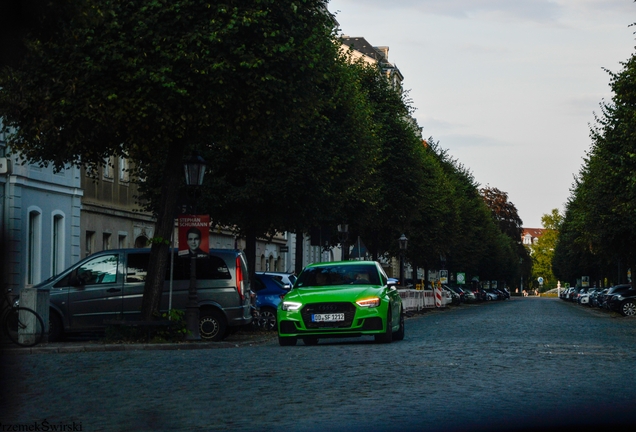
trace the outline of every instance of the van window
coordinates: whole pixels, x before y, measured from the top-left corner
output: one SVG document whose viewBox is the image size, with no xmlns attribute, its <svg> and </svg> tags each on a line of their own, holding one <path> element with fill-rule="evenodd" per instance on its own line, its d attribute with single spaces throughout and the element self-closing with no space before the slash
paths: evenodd
<svg viewBox="0 0 636 432">
<path fill-rule="evenodd" d="M 217 256 L 210 255 L 204 258 L 197 258 L 196 267 L 197 279 L 202 280 L 207 280 L 232 279 L 230 271 L 227 265 L 223 259 Z M 182 257 L 177 257 L 175 254 L 174 265 L 174 280 L 190 280 L 190 260 Z M 166 276 L 167 281 L 170 276 L 170 266 L 168 265 Z"/>
<path fill-rule="evenodd" d="M 196 266 L 197 275 L 197 279 L 203 280 L 220 279 L 232 279 L 230 271 L 227 265 L 223 259 L 217 256 L 211 255 L 205 258 L 198 258 Z M 145 282 L 147 276 L 149 257 L 149 253 L 129 253 L 127 259 L 127 267 L 126 282 Z M 174 276 L 173 280 L 190 280 L 190 259 L 185 259 L 174 254 Z M 168 262 L 166 272 L 166 281 L 170 279 L 170 262 Z"/>
<path fill-rule="evenodd" d="M 74 274 L 81 285 L 90 285 L 115 283 L 117 280 L 118 254 L 99 256 L 84 263 L 74 271 L 59 281 L 54 287 L 62 287 L 70 285 L 70 277 Z"/>
<path fill-rule="evenodd" d="M 149 258 L 149 253 L 132 253 L 128 255 L 127 262 L 127 267 L 126 282 L 145 282 L 147 274 Z"/>
</svg>

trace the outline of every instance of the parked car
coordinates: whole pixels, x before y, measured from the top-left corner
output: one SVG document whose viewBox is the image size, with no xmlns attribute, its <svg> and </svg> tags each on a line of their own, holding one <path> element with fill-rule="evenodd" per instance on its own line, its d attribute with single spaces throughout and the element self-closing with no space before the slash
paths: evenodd
<svg viewBox="0 0 636 432">
<path fill-rule="evenodd" d="M 621 284 L 610 287 L 606 293 L 603 300 L 603 307 L 610 310 L 610 305 L 612 302 L 612 297 L 628 290 L 633 286 L 630 284 Z"/>
<path fill-rule="evenodd" d="M 498 300 L 499 299 L 499 295 L 490 289 L 484 289 L 484 291 L 486 295 L 485 299 L 488 301 L 494 300 Z"/>
<path fill-rule="evenodd" d="M 107 321 L 121 320 L 126 321 L 141 321 L 141 305 L 151 249 L 116 249 L 95 253 L 55 276 L 34 287 L 50 291 L 49 340 L 54 341 L 69 333 L 104 331 Z M 196 264 L 199 317 L 199 330 L 202 339 L 217 341 L 225 338 L 230 329 L 251 323 L 250 290 L 246 257 L 242 252 L 228 249 L 213 250 L 204 258 L 198 258 Z M 188 290 L 190 282 L 190 259 L 178 258 L 176 249 L 173 253 L 173 266 L 168 266 L 160 307 L 160 311 L 167 311 L 171 297 L 173 309 L 185 310 L 188 299 Z"/>
<path fill-rule="evenodd" d="M 256 306 L 257 312 L 256 327 L 266 330 L 274 330 L 276 327 L 276 322 L 277 310 L 283 296 L 289 292 L 292 286 L 283 284 L 280 278 L 273 274 L 260 272 L 256 272 L 252 286 L 252 290 L 256 295 Z"/>
<path fill-rule="evenodd" d="M 457 305 L 461 304 L 461 299 L 459 295 L 453 290 L 449 287 L 443 284 L 442 289 L 446 295 L 447 301 L 446 305 L 447 304 Z"/>
<path fill-rule="evenodd" d="M 289 288 L 291 288 L 294 284 L 297 279 L 296 275 L 292 273 L 280 272 L 256 272 L 257 275 L 267 275 L 272 277 L 276 279 Z"/>
<path fill-rule="evenodd" d="M 604 296 L 606 293 L 608 289 L 607 288 L 601 289 L 600 288 L 590 294 L 589 299 L 589 306 L 592 307 L 602 307 L 602 303 Z"/>
<path fill-rule="evenodd" d="M 595 288 L 590 288 L 590 289 L 583 293 L 579 295 L 578 302 L 579 304 L 584 305 L 589 305 L 590 303 L 590 299 L 591 295 L 595 293 L 598 290 Z"/>
<path fill-rule="evenodd" d="M 466 296 L 464 290 L 456 286 L 449 286 L 443 285 L 445 286 L 453 291 L 459 296 L 460 302 L 464 302 L 466 301 L 465 296 Z"/>
<path fill-rule="evenodd" d="M 614 293 L 608 300 L 608 305 L 609 309 L 619 312 L 624 316 L 632 316 L 636 315 L 636 290 L 629 284 L 629 288 L 616 291 Z"/>
<path fill-rule="evenodd" d="M 316 345 L 321 338 L 373 335 L 377 342 L 389 343 L 393 340 L 402 340 L 405 334 L 404 323 L 404 312 L 401 298 L 395 285 L 389 284 L 388 279 L 380 264 L 374 261 L 344 261 L 312 264 L 306 267 L 299 276 L 294 286 L 282 301 L 277 312 L 278 333 L 279 345 L 284 346 L 295 345 L 300 337 L 306 345 Z"/>
<path fill-rule="evenodd" d="M 464 298 L 467 303 L 473 303 L 477 301 L 477 298 L 475 294 L 472 290 L 468 289 L 464 290 Z"/>
</svg>

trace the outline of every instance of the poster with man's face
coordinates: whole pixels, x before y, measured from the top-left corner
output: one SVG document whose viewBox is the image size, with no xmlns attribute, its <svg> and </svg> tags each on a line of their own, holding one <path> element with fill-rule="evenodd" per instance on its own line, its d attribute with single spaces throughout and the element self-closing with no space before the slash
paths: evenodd
<svg viewBox="0 0 636 432">
<path fill-rule="evenodd" d="M 179 215 L 178 226 L 179 230 L 178 241 L 179 248 L 178 255 L 184 257 L 206 257 L 209 253 L 209 215 Z"/>
</svg>

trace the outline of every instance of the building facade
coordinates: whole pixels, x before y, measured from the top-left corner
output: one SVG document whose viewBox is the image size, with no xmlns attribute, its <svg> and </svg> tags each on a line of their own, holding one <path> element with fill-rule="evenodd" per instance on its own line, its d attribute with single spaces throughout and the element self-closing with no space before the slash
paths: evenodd
<svg viewBox="0 0 636 432">
<path fill-rule="evenodd" d="M 23 287 L 39 283 L 60 272 L 77 261 L 81 257 L 80 242 L 80 217 L 82 193 L 80 185 L 80 169 L 74 165 L 57 172 L 51 167 L 40 166 L 21 161 L 19 155 L 9 153 L 4 135 L 0 133 L 0 247 L 1 283 L 4 289 L 9 289 L 18 294 Z"/>
</svg>

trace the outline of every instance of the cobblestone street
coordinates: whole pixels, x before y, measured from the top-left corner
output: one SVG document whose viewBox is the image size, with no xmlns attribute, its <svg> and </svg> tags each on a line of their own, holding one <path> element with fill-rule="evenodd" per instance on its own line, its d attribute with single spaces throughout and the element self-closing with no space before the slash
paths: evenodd
<svg viewBox="0 0 636 432">
<path fill-rule="evenodd" d="M 42 423 L 81 427 L 82 431 L 167 430 L 323 431 L 330 430 L 515 430 L 572 426 L 634 426 L 633 405 L 635 399 L 634 370 L 636 363 L 636 319 L 619 317 L 555 299 L 529 297 L 460 307 L 418 315 L 406 320 L 406 340 L 386 345 L 374 344 L 371 339 L 321 340 L 318 346 L 279 347 L 275 337 L 259 344 L 227 344 L 218 349 L 108 351 L 6 355 L 2 356 L 3 390 L 0 420 L 3 426 Z"/>
</svg>

